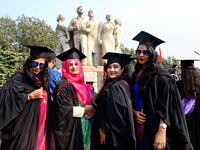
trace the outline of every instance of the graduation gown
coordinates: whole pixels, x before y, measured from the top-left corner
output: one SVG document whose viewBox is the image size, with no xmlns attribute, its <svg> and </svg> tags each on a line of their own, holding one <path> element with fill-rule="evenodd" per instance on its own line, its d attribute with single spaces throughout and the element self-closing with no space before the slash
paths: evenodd
<svg viewBox="0 0 200 150">
<path fill-rule="evenodd" d="M 198 98 L 197 97 L 195 104 L 194 111 L 193 109 L 192 113 L 188 114 L 185 116 L 187 121 L 188 130 L 190 137 L 191 142 L 193 146 L 194 150 L 200 150 L 200 99 Z M 184 90 L 183 88 L 183 84 L 182 80 L 176 82 L 181 95 L 181 99 L 183 99 L 185 96 Z"/>
<path fill-rule="evenodd" d="M 75 89 L 71 83 L 65 83 L 68 82 L 66 79 L 62 79 L 56 87 L 55 86 L 54 93 L 54 100 L 53 105 L 54 103 L 53 110 L 52 118 L 51 139 L 51 145 L 50 149 L 53 150 L 84 150 L 81 122 L 81 118 L 79 118 L 73 117 L 73 106 L 79 106 L 78 103 L 78 97 L 76 92 Z"/>
<path fill-rule="evenodd" d="M 144 123 L 143 140 L 143 150 L 153 150 L 154 138 L 159 128 L 160 118 L 167 124 L 166 139 L 167 143 L 165 149 L 170 150 L 188 150 L 192 149 L 192 146 L 189 137 L 186 120 L 184 114 L 183 108 L 180 95 L 175 82 L 169 72 L 165 69 L 160 66 L 158 66 L 157 70 L 152 76 L 146 87 L 144 94 L 142 95 L 143 101 L 143 110 L 146 117 L 146 122 Z M 136 72 L 134 72 L 132 77 L 134 82 L 135 78 Z"/>
<path fill-rule="evenodd" d="M 39 131 L 40 115 L 40 99 L 36 99 L 29 101 L 27 100 L 28 96 L 28 93 L 30 93 L 35 90 L 39 88 L 38 87 L 34 87 L 27 77 L 23 73 L 17 72 L 12 77 L 11 76 L 0 90 L 0 130 L 2 130 L 2 137 L 1 150 L 13 150 L 15 149 L 20 150 L 24 149 L 25 150 L 35 150 L 37 145 L 38 135 Z M 48 99 L 48 105 L 50 105 L 50 99 Z M 47 114 L 47 118 L 49 119 L 50 118 Z M 47 135 L 48 137 L 48 132 Z"/>
<path fill-rule="evenodd" d="M 93 119 L 91 137 L 91 150 L 113 150 L 117 149 L 122 150 L 134 150 L 136 149 L 136 145 L 135 130 L 134 125 L 133 112 L 131 100 L 131 94 L 129 86 L 123 81 L 120 80 L 111 86 L 104 97 L 99 101 L 97 102 L 97 106 Z M 99 128 L 100 129 L 105 133 L 106 133 L 106 145 L 101 145 L 100 140 Z"/>
</svg>

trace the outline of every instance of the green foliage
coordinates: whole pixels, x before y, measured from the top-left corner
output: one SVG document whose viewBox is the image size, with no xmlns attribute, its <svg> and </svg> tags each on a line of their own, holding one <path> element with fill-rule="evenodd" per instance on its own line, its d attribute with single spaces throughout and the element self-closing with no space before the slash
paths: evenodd
<svg viewBox="0 0 200 150">
<path fill-rule="evenodd" d="M 22 16 L 15 20 L 13 20 L 7 16 L 3 17 L 0 18 L 0 47 L 1 51 L 0 56 L 0 87 L 5 81 L 9 77 L 17 70 L 22 69 L 18 67 L 22 65 L 25 60 L 26 60 L 29 55 L 29 49 L 26 47 L 24 47 L 25 43 L 27 45 L 35 45 L 44 46 L 48 47 L 54 51 L 59 43 L 59 40 L 57 39 L 55 31 L 48 25 L 46 23 L 43 19 L 42 22 L 40 19 L 32 17 L 25 17 L 23 14 Z"/>
<path fill-rule="evenodd" d="M 123 54 L 129 54 L 133 57 L 136 57 L 135 52 L 135 50 L 133 48 L 129 49 L 126 47 L 121 43 L 121 46 L 120 47 Z"/>
<path fill-rule="evenodd" d="M 171 70 L 173 65 L 175 64 L 179 66 L 179 70 L 177 71 L 181 72 L 180 68 L 179 61 L 176 60 L 174 56 L 170 57 L 169 55 L 166 60 L 164 57 L 163 60 L 162 64 L 165 69 L 170 70 Z"/>
<path fill-rule="evenodd" d="M 0 49 L 0 61 L 1 59 L 0 64 L 0 88 L 1 88 L 8 78 L 18 70 L 19 70 L 20 66 L 19 67 L 20 61 L 20 60 L 22 57 L 23 56 L 22 53 L 6 50 L 4 50 Z"/>
</svg>

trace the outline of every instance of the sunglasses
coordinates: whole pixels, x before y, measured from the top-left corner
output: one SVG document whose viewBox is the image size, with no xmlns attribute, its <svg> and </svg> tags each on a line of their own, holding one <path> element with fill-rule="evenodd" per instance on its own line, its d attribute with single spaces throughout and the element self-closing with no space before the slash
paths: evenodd
<svg viewBox="0 0 200 150">
<path fill-rule="evenodd" d="M 136 50 L 136 55 L 141 55 L 142 52 L 144 56 L 148 56 L 149 55 L 149 51 L 147 50 L 142 51 L 140 50 Z"/>
<path fill-rule="evenodd" d="M 44 68 L 45 64 L 42 63 L 40 64 L 36 62 L 32 62 L 32 66 L 35 67 L 37 67 L 39 64 L 39 66 L 41 69 Z"/>
</svg>

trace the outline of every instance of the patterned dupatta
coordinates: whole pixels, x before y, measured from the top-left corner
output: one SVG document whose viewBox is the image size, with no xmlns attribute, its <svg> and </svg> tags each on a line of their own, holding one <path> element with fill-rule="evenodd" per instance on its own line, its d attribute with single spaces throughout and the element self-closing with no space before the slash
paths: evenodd
<svg viewBox="0 0 200 150">
<path fill-rule="evenodd" d="M 47 91 L 43 89 L 43 98 L 41 99 L 40 106 L 40 122 L 39 131 L 37 145 L 36 150 L 47 150 L 47 139 L 46 135 L 47 129 L 46 131 L 47 127 L 46 124 L 47 108 Z"/>
</svg>

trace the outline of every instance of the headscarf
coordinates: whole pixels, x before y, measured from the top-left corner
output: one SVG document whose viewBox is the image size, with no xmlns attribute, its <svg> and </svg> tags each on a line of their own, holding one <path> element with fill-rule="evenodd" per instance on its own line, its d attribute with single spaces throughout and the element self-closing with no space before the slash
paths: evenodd
<svg viewBox="0 0 200 150">
<path fill-rule="evenodd" d="M 72 59 L 69 59 L 65 61 L 62 68 L 62 72 L 63 74 L 62 79 L 65 78 L 69 81 L 74 81 L 70 83 L 74 86 L 74 87 L 78 96 L 78 98 L 80 101 L 83 107 L 85 107 L 85 105 L 91 105 L 92 100 L 93 96 L 92 96 L 91 92 L 93 89 L 93 87 L 91 85 L 87 84 L 84 83 L 84 74 L 82 66 L 79 60 L 78 59 L 74 59 L 77 63 L 79 69 L 79 73 L 77 74 L 72 74 L 70 71 L 70 64 Z"/>
</svg>

